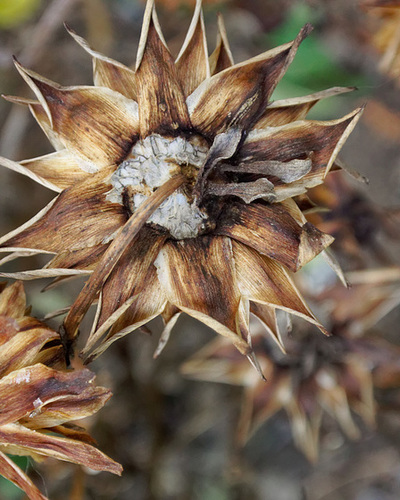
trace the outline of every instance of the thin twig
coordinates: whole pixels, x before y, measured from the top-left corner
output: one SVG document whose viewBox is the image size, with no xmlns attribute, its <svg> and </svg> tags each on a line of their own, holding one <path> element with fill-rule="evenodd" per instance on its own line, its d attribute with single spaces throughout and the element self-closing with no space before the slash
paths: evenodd
<svg viewBox="0 0 400 500">
<path fill-rule="evenodd" d="M 73 345 L 78 333 L 78 328 L 82 320 L 105 281 L 129 244 L 142 228 L 149 218 L 165 199 L 184 183 L 186 178 L 180 174 L 170 179 L 160 187 L 139 207 L 122 228 L 105 253 L 73 304 L 67 316 L 64 321 L 62 335 L 67 358 L 69 358 Z"/>
</svg>

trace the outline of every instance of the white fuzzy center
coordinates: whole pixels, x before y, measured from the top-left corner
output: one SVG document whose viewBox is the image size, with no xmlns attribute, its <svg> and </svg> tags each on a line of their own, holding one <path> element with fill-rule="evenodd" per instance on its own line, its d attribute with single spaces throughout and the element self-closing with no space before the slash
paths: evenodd
<svg viewBox="0 0 400 500">
<path fill-rule="evenodd" d="M 133 213 L 151 194 L 157 188 L 181 171 L 181 167 L 190 166 L 199 170 L 205 159 L 207 152 L 206 148 L 180 137 L 170 139 L 154 134 L 135 144 L 128 158 L 121 163 L 111 179 L 113 188 L 107 195 L 107 199 L 124 205 L 124 197 L 128 196 L 130 207 Z M 196 237 L 205 225 L 208 216 L 191 201 L 190 201 L 182 189 L 178 189 L 164 201 L 148 220 L 148 223 L 156 224 L 168 230 L 172 237 L 179 240 Z"/>
</svg>

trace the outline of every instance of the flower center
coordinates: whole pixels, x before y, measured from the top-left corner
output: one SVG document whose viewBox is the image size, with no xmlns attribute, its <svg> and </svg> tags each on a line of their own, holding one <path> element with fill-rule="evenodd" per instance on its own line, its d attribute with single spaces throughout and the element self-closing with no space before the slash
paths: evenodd
<svg viewBox="0 0 400 500">
<path fill-rule="evenodd" d="M 180 188 L 166 199 L 148 220 L 148 224 L 154 224 L 168 230 L 171 236 L 178 240 L 195 237 L 206 229 L 208 217 L 206 212 L 198 207 L 192 198 L 190 184 L 194 184 L 197 174 L 207 155 L 207 148 L 198 138 L 186 139 L 181 137 L 169 138 L 154 134 L 138 142 L 134 145 L 128 157 L 119 166 L 111 178 L 112 189 L 107 195 L 108 200 L 128 207 L 133 215 L 138 207 L 151 195 L 154 190 L 162 185 L 176 174 L 182 173 L 188 178 L 188 184 Z"/>
</svg>

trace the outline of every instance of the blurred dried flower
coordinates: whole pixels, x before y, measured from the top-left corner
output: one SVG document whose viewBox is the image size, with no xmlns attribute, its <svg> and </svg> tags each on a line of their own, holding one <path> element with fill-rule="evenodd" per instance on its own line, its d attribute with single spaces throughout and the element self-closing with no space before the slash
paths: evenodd
<svg viewBox="0 0 400 500">
<path fill-rule="evenodd" d="M 272 347 L 261 333 L 253 338 L 253 346 L 267 380 L 262 382 L 223 339 L 217 339 L 206 346 L 182 366 L 183 374 L 198 379 L 245 386 L 242 415 L 238 431 L 240 443 L 244 443 L 265 421 L 283 408 L 288 414 L 295 443 L 312 462 L 318 458 L 320 433 L 324 412 L 334 418 L 348 437 L 352 439 L 357 438 L 360 433 L 351 413 L 356 412 L 368 426 L 374 426 L 376 405 L 373 387 L 386 388 L 400 387 L 400 348 L 380 338 L 361 335 L 387 312 L 400 303 L 399 281 L 400 277 L 399 267 L 355 273 L 350 276 L 354 283 L 351 289 L 336 285 L 322 294 L 319 299 L 324 306 L 329 305 L 332 319 L 331 330 L 336 334 L 328 339 L 313 335 L 305 325 L 296 325 L 295 333 L 286 340 L 287 356 Z"/>
<path fill-rule="evenodd" d="M 381 71 L 395 77 L 400 75 L 400 0 L 368 0 L 361 5 L 366 7 L 372 18 L 376 19 L 377 27 L 371 41 L 378 51 L 382 56 L 380 66 Z"/>
<path fill-rule="evenodd" d="M 364 268 L 373 265 L 393 265 L 393 259 L 388 250 L 388 241 L 398 240 L 400 236 L 400 225 L 398 219 L 398 209 L 389 210 L 380 208 L 359 189 L 348 182 L 340 171 L 327 178 L 324 184 L 310 190 L 307 198 L 297 200 L 309 220 L 321 230 L 330 234 L 335 237 L 334 251 L 347 259 L 350 268 Z"/>
<path fill-rule="evenodd" d="M 0 473 L 26 492 L 30 499 L 45 499 L 33 483 L 6 454 L 27 455 L 37 460 L 50 457 L 87 466 L 92 469 L 121 474 L 122 467 L 94 447 L 94 441 L 86 431 L 70 422 L 92 415 L 104 405 L 111 395 L 109 390 L 93 385 L 94 375 L 89 370 L 69 371 L 63 370 L 63 351 L 58 334 L 36 319 L 25 315 L 25 295 L 21 282 L 16 282 L 9 286 L 1 285 L 0 302 Z"/>
<path fill-rule="evenodd" d="M 95 87 L 61 87 L 16 63 L 17 69 L 35 93 L 37 101 L 8 97 L 11 101 L 26 104 L 58 152 L 18 164 L 2 158 L 1 163 L 30 177 L 61 194 L 33 219 L 0 240 L 1 250 L 14 252 L 9 259 L 30 253 L 50 253 L 57 254 L 45 269 L 6 276 L 22 278 L 92 274 L 64 321 L 67 349 L 76 337 L 81 319 L 97 297 L 99 304 L 94 327 L 83 354 L 92 360 L 117 339 L 161 314 L 166 324 L 157 352 L 161 351 L 180 313 L 185 312 L 227 337 L 255 364 L 249 330 L 249 310 L 262 319 L 275 336 L 275 308 L 281 308 L 307 319 L 324 331 L 304 302 L 286 270 L 296 271 L 331 244 L 332 238 L 308 223 L 291 198 L 324 181 L 339 151 L 360 116 L 360 108 L 335 122 L 304 120 L 309 110 L 321 99 L 353 90 L 349 88 L 334 88 L 303 97 L 271 102 L 271 95 L 312 26 L 306 25 L 293 41 L 241 63 L 234 65 L 223 24 L 220 18 L 217 49 L 208 57 L 200 0 L 196 3 L 194 16 L 180 53 L 175 61 L 165 46 L 152 1 L 147 2 L 135 68 L 129 68 L 98 53 L 69 28 L 70 35 L 93 57 Z"/>
</svg>

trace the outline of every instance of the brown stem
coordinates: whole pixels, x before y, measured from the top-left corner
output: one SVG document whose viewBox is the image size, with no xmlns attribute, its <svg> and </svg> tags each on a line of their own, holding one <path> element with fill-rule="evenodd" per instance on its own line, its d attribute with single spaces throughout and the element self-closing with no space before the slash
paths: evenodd
<svg viewBox="0 0 400 500">
<path fill-rule="evenodd" d="M 169 196 L 185 182 L 186 179 L 181 173 L 171 178 L 155 191 L 148 199 L 144 201 L 121 229 L 99 262 L 94 271 L 77 297 L 64 321 L 62 329 L 63 342 L 66 349 L 66 355 L 69 359 L 70 352 L 78 333 L 78 328 L 82 320 L 99 291 L 108 277 L 124 251 L 129 244 L 145 224 L 149 218 L 165 199 Z"/>
</svg>

